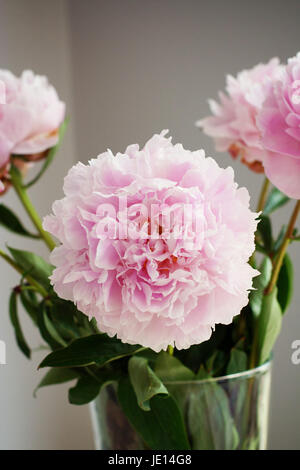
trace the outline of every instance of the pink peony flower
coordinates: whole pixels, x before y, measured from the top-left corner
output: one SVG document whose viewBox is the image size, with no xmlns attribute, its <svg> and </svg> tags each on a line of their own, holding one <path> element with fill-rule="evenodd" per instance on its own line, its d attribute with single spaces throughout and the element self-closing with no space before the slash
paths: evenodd
<svg viewBox="0 0 300 470">
<path fill-rule="evenodd" d="M 201 128 L 208 135 L 214 138 L 217 151 L 228 151 L 236 159 L 240 154 L 242 163 L 246 164 L 249 168 L 256 172 L 264 172 L 262 164 L 266 152 L 260 142 L 260 133 L 257 127 L 256 121 L 256 117 L 263 104 L 267 91 L 271 85 L 271 81 L 280 75 L 282 71 L 282 67 L 277 58 L 273 58 L 266 64 L 258 64 L 254 68 L 240 72 L 237 77 L 227 76 L 226 95 L 220 92 L 220 104 L 213 100 L 209 101 L 210 106 L 213 116 L 207 117 L 197 122 L 196 125 Z"/>
<path fill-rule="evenodd" d="M 300 199 L 300 51 L 296 57 L 289 59 L 288 63 L 280 79 L 274 82 L 273 86 L 269 88 L 267 96 L 262 109 L 258 115 L 257 120 L 258 126 L 262 134 L 262 145 L 268 150 L 264 159 L 264 166 L 266 175 L 274 185 L 291 198 Z"/>
<path fill-rule="evenodd" d="M 252 279 L 257 273 L 247 262 L 254 249 L 254 234 L 256 227 L 256 214 L 249 211 L 249 194 L 245 188 L 238 189 L 232 168 L 221 169 L 212 158 L 206 158 L 203 150 L 192 152 L 184 149 L 181 144 L 173 145 L 164 130 L 160 135 L 154 135 L 140 151 L 138 144 L 129 146 L 124 154 L 118 153 L 115 157 L 109 150 L 86 164 L 79 163 L 69 171 L 64 184 L 65 197 L 53 204 L 54 215 L 46 216 L 43 227 L 60 240 L 61 244 L 50 256 L 55 268 L 51 280 L 59 297 L 73 301 L 82 312 L 97 319 L 100 330 L 111 336 L 117 335 L 123 342 L 142 345 L 159 351 L 173 345 L 180 349 L 208 340 L 216 323 L 229 324 L 248 302 L 248 292 L 252 285 Z"/>
<path fill-rule="evenodd" d="M 46 77 L 35 75 L 30 71 L 24 71 L 19 79 L 10 72 L 5 70 L 0 70 L 0 82 L 5 90 L 5 102 L 0 103 L 0 169 L 5 167 L 9 161 L 10 154 L 31 155 L 37 155 L 54 146 L 58 140 L 58 129 L 64 118 L 65 110 L 65 104 L 60 101 L 54 88 L 48 82 Z"/>
</svg>

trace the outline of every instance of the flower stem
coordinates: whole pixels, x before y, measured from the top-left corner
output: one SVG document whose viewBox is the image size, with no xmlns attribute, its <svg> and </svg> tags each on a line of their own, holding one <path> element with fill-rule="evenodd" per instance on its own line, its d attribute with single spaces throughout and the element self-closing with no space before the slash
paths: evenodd
<svg viewBox="0 0 300 470">
<path fill-rule="evenodd" d="M 276 285 L 280 271 L 284 258 L 287 248 L 292 238 L 293 232 L 298 215 L 300 211 L 300 201 L 297 201 L 293 212 L 281 246 L 277 256 L 274 263 L 271 279 L 268 286 L 265 291 L 265 295 L 270 294 Z M 250 369 L 254 368 L 257 364 L 256 365 L 257 355 L 258 332 L 257 319 L 256 322 L 253 341 L 251 352 L 249 366 Z"/>
<path fill-rule="evenodd" d="M 168 354 L 172 356 L 174 355 L 174 347 L 170 345 L 169 345 L 167 349 Z"/>
<path fill-rule="evenodd" d="M 51 237 L 47 232 L 43 230 L 42 223 L 39 216 L 34 207 L 29 197 L 25 188 L 23 187 L 20 176 L 17 169 L 13 165 L 10 172 L 11 178 L 11 182 L 22 204 L 41 237 L 45 242 L 48 247 L 52 252 L 56 245 Z"/>
<path fill-rule="evenodd" d="M 262 212 L 265 206 L 269 188 L 270 186 L 270 181 L 266 178 L 265 177 L 264 182 L 261 191 L 258 204 L 257 207 L 257 212 Z M 255 253 L 254 251 L 251 257 L 250 256 L 249 262 L 252 267 L 255 267 Z"/>
<path fill-rule="evenodd" d="M 29 275 L 24 276 L 30 285 L 38 292 L 44 297 L 47 297 L 48 295 L 47 291 L 37 282 Z M 19 267 L 15 261 L 4 252 L 0 249 L 0 257 L 2 258 L 19 273 L 22 275 L 24 274 L 23 270 Z"/>
<path fill-rule="evenodd" d="M 264 209 L 267 197 L 270 184 L 270 182 L 266 177 L 265 179 L 262 188 L 257 208 L 257 212 L 261 212 Z"/>
<path fill-rule="evenodd" d="M 249 369 L 255 368 L 256 366 L 257 353 L 258 337 L 258 329 L 257 320 L 256 318 L 255 327 L 253 341 L 251 351 L 249 362 Z"/>
<path fill-rule="evenodd" d="M 284 258 L 287 248 L 289 244 L 292 239 L 294 229 L 296 221 L 300 211 L 300 200 L 297 200 L 296 204 L 293 212 L 287 229 L 281 246 L 275 261 L 271 278 L 270 282 L 266 290 L 266 295 L 271 293 L 277 282 L 280 271 Z"/>
</svg>

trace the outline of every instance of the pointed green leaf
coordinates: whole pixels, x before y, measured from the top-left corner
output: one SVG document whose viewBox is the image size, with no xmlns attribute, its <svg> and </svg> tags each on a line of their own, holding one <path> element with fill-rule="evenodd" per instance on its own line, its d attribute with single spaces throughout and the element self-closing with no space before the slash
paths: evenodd
<svg viewBox="0 0 300 470">
<path fill-rule="evenodd" d="M 262 242 L 263 247 L 266 251 L 268 254 L 272 249 L 273 242 L 272 235 L 272 227 L 271 222 L 269 217 L 264 215 L 260 217 L 260 220 L 258 224 L 256 236 L 258 243 Z"/>
<path fill-rule="evenodd" d="M 161 381 L 155 374 L 148 364 L 148 360 L 142 357 L 134 356 L 130 358 L 128 366 L 129 374 L 130 379 L 137 397 L 138 404 L 143 410 L 148 411 L 150 410 L 150 401 L 152 397 L 158 394 L 169 394 L 166 388 Z"/>
<path fill-rule="evenodd" d="M 70 343 L 67 347 L 53 352 L 46 357 L 42 362 L 39 367 L 74 367 L 85 366 L 93 364 L 103 365 L 107 363 L 132 354 L 141 349 L 141 346 L 137 345 L 131 345 L 123 343 L 115 337 L 111 338 L 104 334 L 97 334 L 76 339 Z"/>
<path fill-rule="evenodd" d="M 52 385 L 61 384 L 75 379 L 79 376 L 78 372 L 72 369 L 62 368 L 51 368 L 45 375 L 34 391 L 34 396 L 36 396 L 36 393 L 40 388 Z"/>
<path fill-rule="evenodd" d="M 261 274 L 255 277 L 253 281 L 253 289 L 250 294 L 249 298 L 249 302 L 253 313 L 254 313 L 255 317 L 259 316 L 262 306 L 264 291 L 268 284 L 271 278 L 272 270 L 272 263 L 269 257 L 265 257 L 263 260 L 259 270 Z"/>
<path fill-rule="evenodd" d="M 245 432 L 245 428 L 248 424 L 249 420 L 247 402 L 247 395 L 251 387 L 248 379 L 240 379 L 236 380 L 228 380 L 228 397 L 234 397 L 231 408 L 234 421 L 236 427 L 241 436 L 243 436 Z M 248 356 L 244 351 L 234 348 L 231 352 L 230 360 L 227 369 L 227 375 L 234 374 L 246 371 L 248 368 Z"/>
<path fill-rule="evenodd" d="M 38 316 L 38 320 L 37 318 L 38 325 L 42 338 L 48 343 L 51 348 L 55 350 L 59 349 L 63 346 L 66 346 L 66 343 L 62 337 L 61 337 L 53 324 L 51 319 L 48 314 L 48 307 L 43 303 L 39 306 Z"/>
<path fill-rule="evenodd" d="M 287 203 L 290 199 L 284 194 L 281 191 L 274 187 L 270 192 L 270 193 L 267 199 L 263 212 L 266 215 L 268 215 L 277 209 L 281 207 Z"/>
<path fill-rule="evenodd" d="M 34 238 L 39 238 L 38 236 L 33 234 L 26 230 L 22 224 L 17 216 L 7 207 L 3 204 L 0 204 L 0 225 L 1 225 L 12 232 L 23 236 Z"/>
<path fill-rule="evenodd" d="M 52 273 L 53 267 L 49 264 L 40 256 L 30 252 L 16 249 L 9 247 L 8 248 L 14 259 L 17 263 L 24 271 L 35 279 L 47 289 L 50 289 L 50 284 L 49 277 Z"/>
<path fill-rule="evenodd" d="M 224 351 L 220 350 L 215 350 L 205 363 L 205 367 L 210 376 L 219 376 L 225 374 L 225 371 L 226 365 L 228 361 L 228 353 Z"/>
<path fill-rule="evenodd" d="M 232 417 L 229 404 L 229 400 L 223 388 L 215 381 L 203 383 L 201 386 L 195 386 L 190 393 L 190 403 L 187 416 L 193 450 L 235 450 L 239 442 L 239 436 Z"/>
<path fill-rule="evenodd" d="M 211 378 L 210 374 L 206 371 L 204 366 L 205 365 L 201 364 L 198 371 L 196 375 L 196 380 L 202 380 L 206 379 Z"/>
<path fill-rule="evenodd" d="M 267 360 L 268 360 L 273 349 L 276 340 L 278 336 L 281 329 L 282 318 L 282 314 L 281 309 L 279 303 L 277 299 L 277 288 L 274 288 L 272 292 L 264 297 L 263 302 L 262 309 L 259 317 L 258 318 L 258 352 L 259 364 L 263 364 Z"/>
<path fill-rule="evenodd" d="M 9 309 L 11 322 L 14 328 L 16 340 L 19 347 L 26 357 L 29 358 L 31 357 L 31 352 L 29 347 L 26 341 L 22 331 L 21 325 L 19 321 L 17 309 L 17 294 L 14 290 L 10 297 L 9 305 Z"/>
<path fill-rule="evenodd" d="M 287 309 L 291 301 L 293 293 L 293 279 L 294 281 L 293 265 L 290 256 L 286 254 L 280 271 L 277 283 L 278 293 L 277 297 L 283 314 Z"/>
<path fill-rule="evenodd" d="M 30 291 L 24 290 L 21 288 L 20 297 L 21 302 L 25 310 L 28 314 L 32 320 L 35 325 L 37 324 L 39 307 L 38 303 L 35 300 L 31 295 L 35 295 Z"/>
<path fill-rule="evenodd" d="M 118 398 L 122 408 L 130 423 L 149 448 L 153 450 L 189 450 L 190 448 L 182 416 L 176 403 L 172 396 L 157 395 L 152 398 L 150 402 L 151 410 L 146 412 L 139 407 L 134 390 L 128 379 L 124 379 L 120 381 L 118 388 Z"/>
<path fill-rule="evenodd" d="M 159 353 L 156 361 L 154 370 L 156 374 L 163 382 L 192 380 L 196 377 L 193 371 L 182 364 L 180 360 L 164 351 Z"/>
<path fill-rule="evenodd" d="M 88 403 L 95 399 L 99 393 L 101 387 L 101 383 L 92 377 L 87 376 L 79 378 L 79 379 L 74 387 L 69 390 L 69 403 L 77 405 L 83 405 Z"/>
<path fill-rule="evenodd" d="M 117 370 L 100 370 L 102 371 L 97 371 L 95 377 L 89 376 L 80 377 L 75 386 L 69 390 L 69 403 L 77 405 L 83 405 L 88 403 L 94 400 L 100 392 L 102 387 L 107 385 L 119 379 L 120 376 Z"/>
<path fill-rule="evenodd" d="M 227 368 L 227 374 L 229 375 L 239 373 L 247 370 L 248 360 L 247 354 L 243 351 L 235 348 L 231 349 L 230 358 Z"/>
<path fill-rule="evenodd" d="M 79 317 L 82 318 L 82 314 L 77 310 L 75 305 L 70 302 L 58 299 L 57 301 L 53 301 L 51 307 L 51 316 L 54 324 L 56 328 L 64 338 L 71 340 L 77 338 L 81 336 L 80 326 L 82 325 L 78 321 Z"/>
</svg>

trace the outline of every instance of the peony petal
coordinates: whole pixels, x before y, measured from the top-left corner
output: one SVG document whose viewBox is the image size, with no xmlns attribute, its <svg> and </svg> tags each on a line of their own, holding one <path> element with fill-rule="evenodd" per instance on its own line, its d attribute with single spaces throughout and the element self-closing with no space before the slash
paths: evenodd
<svg viewBox="0 0 300 470">
<path fill-rule="evenodd" d="M 266 157 L 264 163 L 265 171 L 266 175 L 274 185 L 289 197 L 296 199 L 300 199 L 300 159 L 296 159 L 292 157 L 285 156 L 281 154 L 275 153 L 270 152 Z"/>
</svg>

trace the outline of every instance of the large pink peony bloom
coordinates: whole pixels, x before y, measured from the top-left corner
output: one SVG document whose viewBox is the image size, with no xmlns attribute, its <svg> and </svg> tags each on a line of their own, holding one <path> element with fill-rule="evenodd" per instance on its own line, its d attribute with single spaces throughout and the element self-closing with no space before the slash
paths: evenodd
<svg viewBox="0 0 300 470">
<path fill-rule="evenodd" d="M 5 92 L 5 104 L 3 99 L 0 104 L 0 170 L 4 168 L 9 161 L 10 154 L 33 155 L 39 154 L 52 147 L 58 142 L 58 129 L 64 118 L 65 111 L 65 107 L 64 103 L 60 101 L 55 90 L 48 82 L 46 77 L 35 75 L 30 71 L 24 71 L 20 78 L 15 76 L 11 72 L 4 70 L 0 70 L 0 82 Z"/>
<path fill-rule="evenodd" d="M 212 158 L 206 158 L 203 150 L 192 152 L 184 149 L 181 144 L 173 145 L 170 138 L 165 137 L 166 131 L 152 137 L 141 151 L 137 145 L 128 146 L 124 154 L 113 155 L 109 150 L 90 161 L 88 165 L 78 164 L 72 168 L 65 179 L 64 187 L 65 197 L 52 205 L 54 214 L 45 218 L 44 227 L 61 241 L 61 246 L 54 249 L 50 259 L 56 267 L 51 278 L 55 290 L 60 297 L 74 301 L 81 312 L 97 319 L 100 330 L 111 336 L 117 335 L 123 342 L 142 345 L 158 351 L 172 344 L 181 349 L 208 340 L 216 323 L 229 324 L 248 302 L 248 292 L 252 285 L 252 279 L 257 273 L 247 262 L 254 249 L 254 234 L 256 227 L 256 214 L 249 211 L 249 194 L 245 188 L 238 189 L 232 168 L 221 169 Z"/>
<path fill-rule="evenodd" d="M 260 139 L 260 133 L 257 127 L 256 120 L 257 114 L 261 108 L 265 98 L 268 89 L 271 85 L 272 80 L 279 76 L 283 70 L 277 58 L 273 58 L 266 64 L 259 64 L 249 70 L 245 70 L 239 73 L 236 78 L 228 75 L 226 89 L 228 96 L 220 91 L 220 104 L 213 100 L 209 101 L 210 106 L 213 116 L 206 117 L 196 123 L 206 134 L 214 138 L 217 151 L 228 151 L 234 159 L 241 155 L 241 161 L 251 169 L 256 172 L 264 172 L 262 162 L 266 153 L 262 146 Z"/>
<path fill-rule="evenodd" d="M 267 97 L 262 109 L 257 118 L 257 122 L 262 134 L 262 144 L 268 151 L 264 159 L 264 165 L 266 174 L 273 184 L 290 197 L 300 200 L 300 51 L 296 57 L 289 59 L 288 63 L 280 80 L 275 81 L 273 85 L 269 90 Z"/>
</svg>

